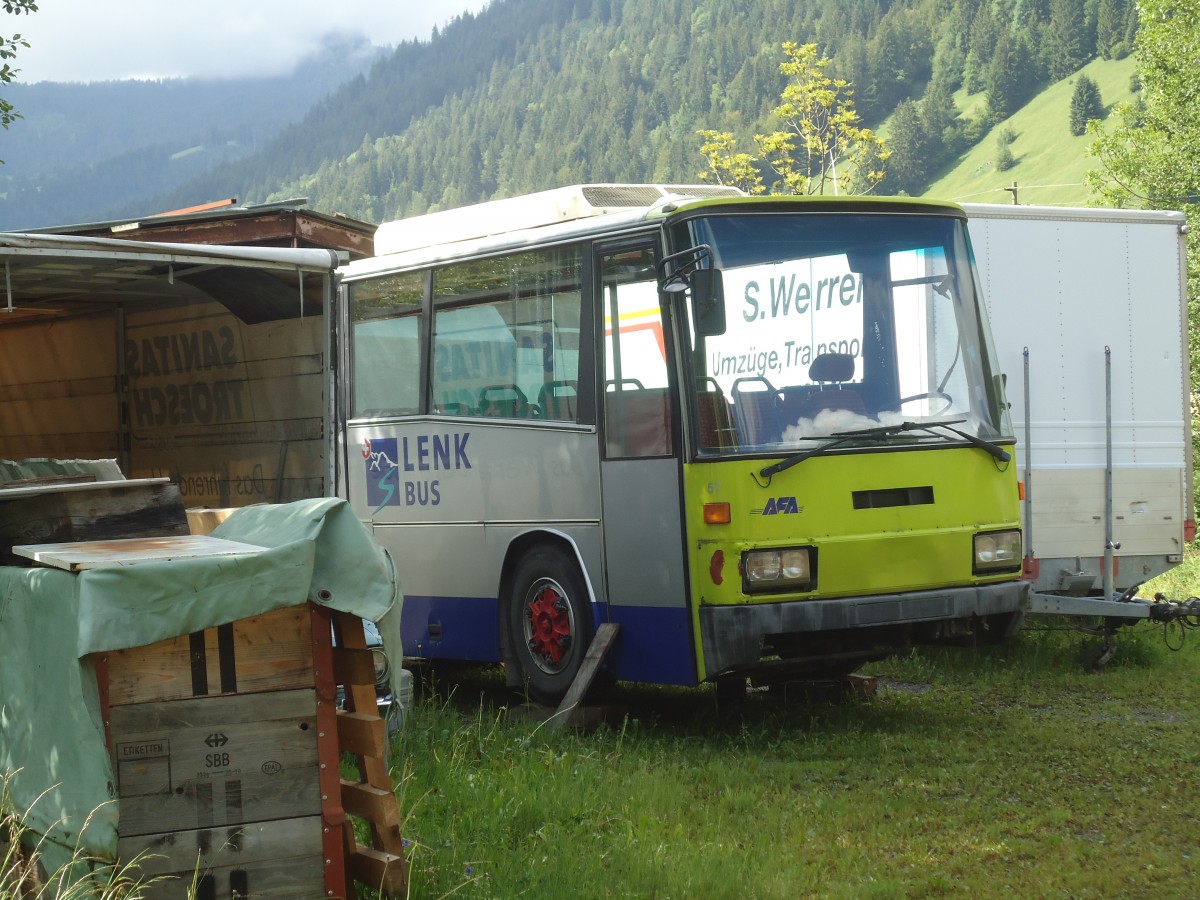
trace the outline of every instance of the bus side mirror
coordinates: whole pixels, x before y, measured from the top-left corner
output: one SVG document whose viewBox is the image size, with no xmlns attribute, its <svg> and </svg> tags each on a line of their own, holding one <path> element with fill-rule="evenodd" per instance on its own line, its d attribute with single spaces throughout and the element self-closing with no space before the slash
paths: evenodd
<svg viewBox="0 0 1200 900">
<path fill-rule="evenodd" d="M 724 299 L 722 272 L 717 268 L 695 269 L 690 275 L 690 284 L 693 318 L 697 334 L 704 336 L 716 336 L 726 333 L 726 313 Z"/>
</svg>

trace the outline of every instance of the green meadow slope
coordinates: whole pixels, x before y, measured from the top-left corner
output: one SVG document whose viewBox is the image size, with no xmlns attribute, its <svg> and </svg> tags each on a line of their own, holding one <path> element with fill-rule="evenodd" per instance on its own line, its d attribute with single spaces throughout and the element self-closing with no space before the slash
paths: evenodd
<svg viewBox="0 0 1200 900">
<path fill-rule="evenodd" d="M 1089 193 L 1084 181 L 1085 172 L 1097 166 L 1097 161 L 1086 153 L 1092 137 L 1070 135 L 1069 108 L 1077 73 L 1047 88 L 1012 116 L 993 127 L 980 142 L 959 157 L 957 163 L 934 180 L 923 196 L 963 202 L 1012 203 L 1011 193 L 1006 189 L 1016 183 L 1020 204 L 1081 206 L 1089 203 Z M 1134 58 L 1128 57 L 1120 61 L 1094 60 L 1081 70 L 1097 83 L 1107 112 L 1133 97 L 1130 84 L 1135 71 Z M 1009 147 L 1016 164 L 1003 172 L 997 167 L 998 135 L 1008 128 L 1017 136 Z M 965 115 L 981 115 L 985 95 L 959 95 L 955 99 Z"/>
</svg>

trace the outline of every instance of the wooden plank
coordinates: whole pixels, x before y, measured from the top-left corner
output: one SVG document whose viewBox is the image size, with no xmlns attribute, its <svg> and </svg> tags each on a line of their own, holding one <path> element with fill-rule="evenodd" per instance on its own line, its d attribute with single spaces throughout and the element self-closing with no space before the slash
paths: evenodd
<svg viewBox="0 0 1200 900">
<path fill-rule="evenodd" d="M 407 884 L 407 867 L 403 856 L 361 846 L 347 859 L 347 867 L 355 879 L 371 889 L 398 896 L 405 896 Z"/>
<path fill-rule="evenodd" d="M 341 794 L 343 807 L 346 813 L 371 821 L 380 827 L 399 827 L 400 820 L 398 803 L 392 791 L 357 782 L 341 779 Z"/>
<path fill-rule="evenodd" d="M 361 713 L 339 710 L 337 718 L 337 727 L 340 745 L 343 751 L 362 756 L 370 756 L 387 758 L 386 724 L 377 712 L 373 714 Z"/>
<path fill-rule="evenodd" d="M 74 484 L 86 484 L 95 483 L 97 479 L 95 473 L 79 473 L 75 474 L 69 474 L 49 475 L 11 480 L 0 483 L 0 497 L 4 496 L 4 492 L 20 488 L 51 486 L 62 486 Z"/>
<path fill-rule="evenodd" d="M 113 766 L 119 795 L 119 830 L 122 835 L 151 834 L 186 828 L 202 828 L 319 814 L 321 810 L 317 742 L 316 691 L 309 689 L 120 706 L 110 709 Z"/>
<path fill-rule="evenodd" d="M 211 628 L 204 631 L 202 642 L 190 636 L 179 636 L 150 645 L 105 653 L 108 669 L 107 689 L 111 705 L 220 695 L 228 686 L 238 693 L 286 690 L 314 685 L 312 630 L 306 606 L 294 606 L 239 620 L 229 629 Z M 200 666 L 203 676 L 198 678 L 196 666 Z M 230 671 L 234 682 L 228 684 Z"/>
<path fill-rule="evenodd" d="M 590 687 L 599 668 L 614 642 L 619 632 L 619 624 L 608 622 L 600 625 L 586 653 L 581 666 L 549 725 L 550 730 L 557 730 L 567 723 L 571 711 L 579 705 Z"/>
<path fill-rule="evenodd" d="M 0 501 L 51 494 L 92 493 L 97 491 L 106 492 L 121 492 L 134 491 L 143 487 L 169 484 L 169 479 L 164 477 L 97 481 L 95 475 L 84 474 L 48 476 L 6 482 L 0 486 Z"/>
<path fill-rule="evenodd" d="M 141 874 L 154 880 L 138 895 L 149 900 L 174 900 L 191 894 L 192 881 L 197 881 L 196 897 L 224 898 L 251 897 L 260 900 L 285 900 L 323 896 L 325 860 L 322 851 L 322 824 L 319 816 L 250 823 L 236 827 L 177 831 L 135 836 L 122 835 L 118 843 L 118 856 L 123 863 L 135 862 Z"/>
<path fill-rule="evenodd" d="M 0 328 L 0 458 L 13 459 L 44 456 L 51 450 L 61 458 L 113 458 L 119 454 L 118 424 L 120 419 L 116 389 L 122 347 L 117 335 L 116 316 L 110 309 L 99 314 L 67 317 Z"/>
<path fill-rule="evenodd" d="M 264 552 L 264 547 L 203 535 L 185 534 L 177 535 L 12 546 L 13 553 L 42 565 L 74 572 L 93 569 L 135 565 L 141 563 L 241 555 L 255 555 Z"/>
<path fill-rule="evenodd" d="M 361 618 L 352 614 L 341 612 L 335 612 L 333 619 L 335 633 L 338 647 L 353 651 L 368 650 Z M 373 673 L 366 681 L 350 680 L 342 683 L 345 689 L 348 709 L 365 713 L 376 710 L 375 680 Z"/>
<path fill-rule="evenodd" d="M 336 647 L 333 654 L 334 674 L 337 683 L 344 685 L 370 685 L 374 693 L 375 685 L 374 652 L 368 649 Z"/>
</svg>

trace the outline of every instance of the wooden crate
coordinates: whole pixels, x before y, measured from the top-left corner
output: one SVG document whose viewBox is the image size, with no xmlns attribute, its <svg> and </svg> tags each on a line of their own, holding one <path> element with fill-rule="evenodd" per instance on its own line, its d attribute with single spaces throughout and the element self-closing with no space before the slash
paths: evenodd
<svg viewBox="0 0 1200 900">
<path fill-rule="evenodd" d="M 180 875 L 147 896 L 182 897 L 199 871 L 196 898 L 346 896 L 345 864 L 340 834 L 344 820 L 337 783 L 336 687 L 330 666 L 318 673 L 314 660 L 330 655 L 332 640 L 328 614 L 309 604 L 281 609 L 144 646 L 97 655 L 94 659 L 120 806 L 118 855 L 124 864 L 147 852 L 154 858 L 139 864 L 144 873 Z"/>
<path fill-rule="evenodd" d="M 325 857 L 322 850 L 323 824 L 319 815 L 212 829 L 180 830 L 150 835 L 119 838 L 118 853 L 123 862 L 135 861 L 141 876 L 151 884 L 139 895 L 149 900 L 177 900 L 188 895 L 194 883 L 196 900 L 232 900 L 237 897 L 258 900 L 292 900 L 330 896 L 323 887 L 327 882 Z"/>
<path fill-rule="evenodd" d="M 316 815 L 321 814 L 315 690 L 305 689 L 197 699 L 132 704 L 111 708 L 110 721 L 114 770 L 120 801 L 120 834 L 126 836 Z"/>
<path fill-rule="evenodd" d="M 309 604 L 275 611 L 147 646 L 97 655 L 94 659 L 120 803 L 119 857 L 126 864 L 143 852 L 165 857 L 162 867 L 142 866 L 144 872 L 176 874 L 188 879 L 211 870 L 212 878 L 199 884 L 198 900 L 244 896 L 263 897 L 350 897 L 358 881 L 391 896 L 404 896 L 408 884 L 398 808 L 387 766 L 386 728 L 375 707 L 373 666 L 358 617 Z M 340 780 L 342 753 L 351 753 L 361 772 L 361 782 Z M 370 845 L 359 844 L 347 812 L 370 825 Z M 215 850 L 240 833 L 239 856 L 230 862 Z M 291 836 L 301 823 L 317 822 L 316 840 Z M 157 892 L 146 896 L 182 897 L 191 880 Z M 337 684 L 344 684 L 349 710 L 337 710 Z M 335 623 L 341 647 L 332 647 Z"/>
<path fill-rule="evenodd" d="M 240 693 L 246 693 L 314 687 L 313 636 L 310 611 L 304 606 L 293 606 L 147 646 L 105 653 L 107 701 L 112 708 L 126 704 Z"/>
</svg>

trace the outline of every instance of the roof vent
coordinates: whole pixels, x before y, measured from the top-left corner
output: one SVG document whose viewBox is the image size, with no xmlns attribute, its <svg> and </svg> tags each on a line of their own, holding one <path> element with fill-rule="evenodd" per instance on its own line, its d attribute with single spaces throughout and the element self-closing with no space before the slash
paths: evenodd
<svg viewBox="0 0 1200 900">
<path fill-rule="evenodd" d="M 703 185 L 588 184 L 572 186 L 516 197 L 477 204 L 384 223 L 378 227 L 375 237 L 375 254 L 383 255 L 543 226 L 632 209 L 650 208 L 670 197 L 738 196 L 741 192 L 734 188 Z"/>
</svg>

